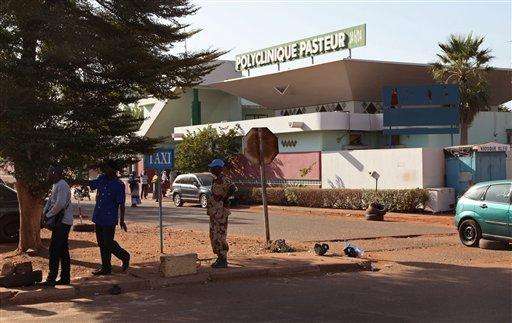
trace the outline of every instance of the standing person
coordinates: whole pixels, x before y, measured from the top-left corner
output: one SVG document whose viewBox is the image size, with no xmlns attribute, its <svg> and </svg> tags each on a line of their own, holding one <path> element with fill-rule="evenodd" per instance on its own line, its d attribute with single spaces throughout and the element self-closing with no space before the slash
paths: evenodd
<svg viewBox="0 0 512 323">
<path fill-rule="evenodd" d="M 169 178 L 166 171 L 163 171 L 161 177 L 162 193 L 162 197 L 166 197 L 166 192 L 168 188 Z"/>
<path fill-rule="evenodd" d="M 212 193 L 208 200 L 207 208 L 207 212 L 210 222 L 210 238 L 213 252 L 217 255 L 218 259 L 212 264 L 212 268 L 227 268 L 228 264 L 227 259 L 227 253 L 229 249 L 227 241 L 227 234 L 228 218 L 230 214 L 230 211 L 227 206 L 229 197 L 235 192 L 235 186 L 223 174 L 225 163 L 219 159 L 215 159 L 209 164 L 210 170 L 214 177 L 211 190 Z"/>
<path fill-rule="evenodd" d="M 58 166 L 53 166 L 49 168 L 48 179 L 53 183 L 51 194 L 45 206 L 43 216 L 49 217 L 56 216 L 56 224 L 52 231 L 49 249 L 49 273 L 43 285 L 51 287 L 57 285 L 70 285 L 70 260 L 68 238 L 70 229 L 73 224 L 73 214 L 71 204 L 71 193 L 69 185 L 63 178 L 63 169 Z M 60 280 L 56 280 L 58 275 L 59 267 L 59 262 L 61 267 Z"/>
<path fill-rule="evenodd" d="M 142 187 L 141 196 L 142 199 L 147 199 L 149 188 L 149 184 L 148 177 L 145 171 L 142 171 L 140 178 Z"/>
<path fill-rule="evenodd" d="M 93 189 L 97 189 L 97 198 L 92 220 L 95 224 L 96 236 L 100 251 L 102 264 L 100 269 L 93 271 L 93 275 L 110 275 L 112 270 L 111 259 L 112 254 L 122 261 L 122 270 L 125 271 L 129 268 L 130 254 L 125 250 L 114 240 L 116 225 L 118 224 L 126 233 L 127 227 L 124 221 L 125 211 L 125 185 L 117 178 L 117 171 L 118 167 L 114 161 L 107 161 L 101 168 L 102 174 L 95 180 L 89 181 L 89 186 Z"/>
<path fill-rule="evenodd" d="M 159 196 L 157 181 L 158 183 L 158 177 L 157 173 L 155 173 L 152 178 L 152 182 L 151 180 L 153 191 L 153 195 L 152 193 L 153 198 L 157 203 L 158 201 L 158 194 Z"/>
<path fill-rule="evenodd" d="M 140 204 L 141 204 L 139 189 L 139 180 L 136 176 L 136 172 L 132 172 L 130 176 L 128 181 L 129 183 L 130 192 L 131 196 L 131 207 L 136 207 Z"/>
</svg>

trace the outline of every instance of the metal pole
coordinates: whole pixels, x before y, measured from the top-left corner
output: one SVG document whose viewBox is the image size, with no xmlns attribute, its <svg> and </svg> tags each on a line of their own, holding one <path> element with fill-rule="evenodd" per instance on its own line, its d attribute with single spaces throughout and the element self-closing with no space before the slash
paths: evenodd
<svg viewBox="0 0 512 323">
<path fill-rule="evenodd" d="M 162 186 L 161 177 L 162 171 L 158 171 L 157 185 L 157 189 L 159 208 L 159 216 L 160 236 L 160 251 L 163 255 L 163 224 L 162 203 Z"/>
<path fill-rule="evenodd" d="M 259 149 L 259 158 L 260 172 L 260 176 L 262 191 L 262 200 L 264 213 L 266 241 L 267 245 L 270 243 L 270 236 L 269 223 L 268 214 L 267 199 L 266 184 L 266 180 L 265 167 L 263 157 L 263 147 L 262 132 L 261 128 L 258 129 Z"/>
</svg>

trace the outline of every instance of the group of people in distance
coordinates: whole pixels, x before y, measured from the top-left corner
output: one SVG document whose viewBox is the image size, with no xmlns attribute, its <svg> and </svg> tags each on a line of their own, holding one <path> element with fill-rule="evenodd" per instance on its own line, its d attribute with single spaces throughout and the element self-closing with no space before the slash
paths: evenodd
<svg viewBox="0 0 512 323">
<path fill-rule="evenodd" d="M 153 199 L 158 202 L 158 195 L 154 192 L 157 192 L 157 186 L 158 175 L 154 174 L 151 180 L 151 187 L 147 173 L 143 170 L 139 177 L 136 172 L 132 172 L 129 177 L 128 182 L 131 198 L 131 207 L 136 207 L 140 204 L 142 199 L 147 199 L 151 188 L 153 194 Z M 162 195 L 164 197 L 166 197 L 167 191 L 170 187 L 170 176 L 168 176 L 167 171 L 163 171 L 161 175 Z"/>
<path fill-rule="evenodd" d="M 118 165 L 113 161 L 107 161 L 100 167 L 101 173 L 95 180 L 76 181 L 69 184 L 64 178 L 63 168 L 59 166 L 53 166 L 49 168 L 48 177 L 53 185 L 42 216 L 48 218 L 53 217 L 57 219 L 52 231 L 49 249 L 49 272 L 44 285 L 50 287 L 70 284 L 70 259 L 68 239 L 73 222 L 73 212 L 70 185 L 78 185 L 87 186 L 97 191 L 95 207 L 93 213 L 92 220 L 95 224 L 95 232 L 101 259 L 101 266 L 91 274 L 95 275 L 110 275 L 112 271 L 111 256 L 116 256 L 122 263 L 122 271 L 126 271 L 130 264 L 130 254 L 115 241 L 115 231 L 118 224 L 122 230 L 127 231 L 127 226 L 125 222 L 125 185 L 118 177 Z M 220 159 L 215 159 L 209 165 L 210 170 L 214 177 L 211 189 L 212 193 L 208 200 L 207 213 L 210 220 L 210 238 L 213 252 L 217 255 L 217 260 L 212 264 L 212 268 L 224 268 L 228 267 L 227 256 L 228 251 L 227 234 L 228 218 L 230 214 L 228 207 L 228 199 L 235 192 L 235 187 L 229 179 L 222 174 L 226 163 Z M 132 206 L 140 204 L 140 197 L 147 198 L 149 186 L 147 175 L 143 172 L 139 178 L 132 174 L 129 180 Z M 142 186 L 141 193 L 138 193 L 139 182 Z M 57 279 L 60 266 L 60 280 Z"/>
</svg>

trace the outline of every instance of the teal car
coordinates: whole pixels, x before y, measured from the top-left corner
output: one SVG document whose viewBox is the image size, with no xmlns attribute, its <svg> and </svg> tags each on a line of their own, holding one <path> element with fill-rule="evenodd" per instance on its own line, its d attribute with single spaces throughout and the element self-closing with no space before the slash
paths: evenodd
<svg viewBox="0 0 512 323">
<path fill-rule="evenodd" d="M 512 242 L 512 214 L 511 197 L 512 181 L 508 180 L 484 182 L 473 185 L 460 199 L 457 204 L 455 218 L 455 224 L 458 230 L 460 239 L 464 245 L 472 247 L 477 247 L 481 238 L 492 240 L 502 241 L 505 243 Z"/>
</svg>

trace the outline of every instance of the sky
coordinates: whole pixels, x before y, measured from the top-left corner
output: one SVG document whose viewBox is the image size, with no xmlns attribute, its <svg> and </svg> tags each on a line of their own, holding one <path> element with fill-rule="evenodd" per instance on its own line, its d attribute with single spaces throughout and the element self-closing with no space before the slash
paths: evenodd
<svg viewBox="0 0 512 323">
<path fill-rule="evenodd" d="M 358 1 L 324 0 L 192 0 L 200 9 L 197 13 L 186 20 L 195 28 L 199 28 L 203 30 L 187 41 L 187 50 L 214 48 L 230 51 L 221 58 L 233 60 L 238 54 L 341 29 L 365 23 L 367 31 L 367 43 L 365 47 L 352 49 L 352 58 L 420 63 L 429 63 L 435 61 L 435 54 L 439 52 L 438 43 L 447 40 L 450 34 L 465 34 L 472 32 L 477 35 L 485 36 L 484 46 L 491 49 L 494 57 L 491 66 L 510 68 L 512 64 L 511 54 L 512 42 L 512 0 L 468 1 L 453 0 L 449 1 L 434 0 L 428 1 L 397 0 L 387 1 L 364 0 Z M 314 62 L 328 61 L 347 57 L 346 51 L 317 57 Z M 287 63 L 281 69 L 287 69 L 310 64 L 309 59 Z"/>
</svg>

